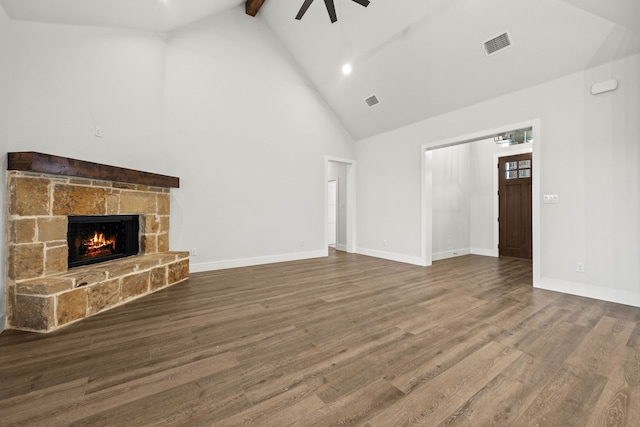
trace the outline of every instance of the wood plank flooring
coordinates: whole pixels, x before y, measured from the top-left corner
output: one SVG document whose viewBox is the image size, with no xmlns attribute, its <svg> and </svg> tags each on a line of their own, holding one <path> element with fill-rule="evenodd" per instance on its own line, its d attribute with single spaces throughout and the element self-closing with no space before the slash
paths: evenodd
<svg viewBox="0 0 640 427">
<path fill-rule="evenodd" d="M 46 335 L 6 330 L 0 336 L 0 426 L 303 426 L 640 426 L 640 309 L 531 288 L 531 263 L 525 260 L 468 256 L 439 261 L 426 268 L 334 251 L 326 258 L 194 274 L 186 282 Z"/>
</svg>

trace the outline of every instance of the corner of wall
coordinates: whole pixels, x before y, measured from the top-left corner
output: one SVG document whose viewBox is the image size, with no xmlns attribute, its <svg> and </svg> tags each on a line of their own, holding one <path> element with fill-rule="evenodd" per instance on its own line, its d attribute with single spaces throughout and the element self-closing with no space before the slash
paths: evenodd
<svg viewBox="0 0 640 427">
<path fill-rule="evenodd" d="M 0 264 L 0 333 L 7 328 L 7 319 L 6 312 L 7 308 L 6 293 L 6 265 L 4 261 L 6 258 L 6 230 L 3 229 L 3 231 L 0 236 L 0 259 L 3 260 Z M 0 174 L 0 199 L 3 207 L 0 211 L 0 223 L 4 228 L 6 225 L 5 215 L 6 209 L 6 199 L 5 195 L 6 191 L 7 145 L 4 136 L 0 134 L 0 166 L 3 170 Z"/>
<path fill-rule="evenodd" d="M 9 87 L 8 80 L 8 74 L 11 69 L 11 54 L 12 46 L 10 30 L 10 22 L 3 8 L 0 5 L 0 166 L 3 170 L 0 174 L 0 198 L 3 202 L 3 207 L 0 211 L 0 224 L 5 224 L 5 212 L 6 162 L 8 147 L 6 125 L 8 118 L 7 92 Z M 3 261 L 0 265 L 0 333 L 6 328 L 7 319 L 6 316 L 6 286 L 5 265 Z M 0 235 L 0 259 L 6 259 L 6 233 L 4 230 Z"/>
<path fill-rule="evenodd" d="M 360 247 L 356 248 L 356 253 L 363 255 L 384 259 L 392 261 L 400 262 L 420 266 L 428 266 L 428 264 L 420 257 L 413 256 L 389 252 L 382 251 Z"/>
</svg>

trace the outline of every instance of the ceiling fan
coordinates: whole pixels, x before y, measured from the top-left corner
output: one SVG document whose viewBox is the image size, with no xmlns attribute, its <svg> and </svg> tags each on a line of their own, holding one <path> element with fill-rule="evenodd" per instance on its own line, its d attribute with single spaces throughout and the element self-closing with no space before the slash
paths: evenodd
<svg viewBox="0 0 640 427">
<path fill-rule="evenodd" d="M 334 23 L 337 21 L 337 17 L 335 7 L 334 0 L 324 0 L 328 13 L 332 23 Z M 305 0 L 300 9 L 295 19 L 301 20 L 311 4 L 315 0 Z M 352 1 L 365 7 L 369 6 L 370 0 L 352 0 Z"/>
</svg>

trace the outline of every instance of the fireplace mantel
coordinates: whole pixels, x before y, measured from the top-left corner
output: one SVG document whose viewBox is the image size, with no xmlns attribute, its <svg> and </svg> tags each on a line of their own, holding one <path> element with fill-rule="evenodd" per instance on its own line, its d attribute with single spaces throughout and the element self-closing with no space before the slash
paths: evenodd
<svg viewBox="0 0 640 427">
<path fill-rule="evenodd" d="M 33 152 L 8 153 L 7 190 L 7 254 L 6 265 L 7 301 L 7 327 L 38 332 L 49 332 L 169 286 L 185 281 L 189 276 L 189 252 L 169 250 L 170 189 L 179 187 L 179 178 Z M 68 224 L 70 216 L 108 216 L 113 215 L 139 215 L 139 254 L 91 265 L 68 268 Z"/>
<path fill-rule="evenodd" d="M 170 188 L 179 188 L 179 178 L 175 177 L 140 171 L 63 157 L 35 152 L 9 152 L 8 157 L 8 170 L 42 173 L 55 175 L 103 180 Z"/>
</svg>

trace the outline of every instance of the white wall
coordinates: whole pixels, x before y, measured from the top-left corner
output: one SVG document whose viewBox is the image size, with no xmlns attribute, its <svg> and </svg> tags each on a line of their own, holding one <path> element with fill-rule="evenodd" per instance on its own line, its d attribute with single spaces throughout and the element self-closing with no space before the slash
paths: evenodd
<svg viewBox="0 0 640 427">
<path fill-rule="evenodd" d="M 0 160 L 0 165 L 2 172 L 0 175 L 0 200 L 2 200 L 2 209 L 0 209 L 0 224 L 5 224 L 6 200 L 6 182 L 7 142 L 9 102 L 8 103 L 9 72 L 12 67 L 12 38 L 10 28 L 11 24 L 2 7 L 0 7 Z M 0 264 L 0 332 L 6 328 L 6 285 L 5 280 L 6 238 L 6 232 L 0 233 L 0 259 L 3 260 Z"/>
<path fill-rule="evenodd" d="M 198 255 L 192 258 L 192 271 L 197 271 L 325 255 L 325 156 L 353 158 L 353 141 L 316 93 L 264 23 L 244 14 L 240 7 L 171 33 L 168 38 L 166 77 L 166 155 L 172 159 L 172 173 L 181 177 L 181 187 L 172 201 L 171 246 L 176 249 L 196 248 Z"/>
<path fill-rule="evenodd" d="M 491 139 L 484 139 L 470 144 L 473 177 L 471 186 L 470 209 L 471 213 L 470 238 L 470 243 L 473 253 L 489 253 L 494 252 L 494 226 L 497 221 L 494 215 L 494 202 L 495 198 L 494 187 L 494 154 L 500 147 Z"/>
<path fill-rule="evenodd" d="M 594 293 L 601 287 L 619 289 L 621 298 L 627 291 L 629 299 L 625 302 L 640 306 L 640 105 L 640 54 L 628 61 L 619 61 L 607 66 L 599 67 L 585 74 L 585 91 L 591 83 L 616 78 L 620 81 L 620 89 L 613 93 L 596 96 L 586 95 L 584 114 L 584 155 L 579 170 L 584 170 L 585 199 L 582 214 L 584 225 L 584 247 L 583 256 L 586 272 L 585 282 Z M 563 168 L 566 173 L 572 173 L 571 169 Z"/>
<path fill-rule="evenodd" d="M 420 234 L 421 210 L 421 152 L 420 147 L 423 137 L 419 132 L 407 139 L 406 127 L 396 132 L 387 133 L 356 142 L 356 158 L 358 162 L 357 189 L 357 245 L 356 252 L 367 255 L 380 257 L 405 262 L 421 264 L 421 238 Z"/>
<path fill-rule="evenodd" d="M 472 106 L 357 142 L 358 176 L 358 239 L 360 252 L 410 260 L 419 260 L 421 253 L 421 145 L 540 118 L 540 138 L 534 142 L 534 159 L 540 166 L 540 194 L 559 194 L 560 204 L 540 206 L 540 279 L 536 286 L 640 306 L 640 210 L 638 201 L 640 192 L 639 164 L 640 112 L 640 55 L 631 57 Z M 591 84 L 616 77 L 621 83 L 616 92 L 593 96 L 588 92 Z M 576 272 L 576 261 L 585 261 L 585 273 Z M 385 249 L 382 243 L 386 238 L 391 242 Z"/>
<path fill-rule="evenodd" d="M 472 181 L 471 160 L 471 144 L 463 144 L 432 150 L 432 189 L 433 193 L 432 252 L 432 261 L 470 253 L 470 240 L 471 206 L 470 202 Z"/>
<path fill-rule="evenodd" d="M 161 149 L 162 129 L 165 40 L 160 36 L 148 33 L 116 29 L 27 23 L 15 21 L 12 25 L 15 51 L 9 95 L 10 109 L 8 142 L 10 151 L 35 151 L 166 174 L 169 161 Z M 96 125 L 102 126 L 103 138 L 95 138 L 94 131 Z"/>
</svg>

